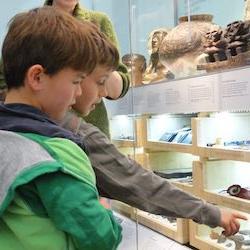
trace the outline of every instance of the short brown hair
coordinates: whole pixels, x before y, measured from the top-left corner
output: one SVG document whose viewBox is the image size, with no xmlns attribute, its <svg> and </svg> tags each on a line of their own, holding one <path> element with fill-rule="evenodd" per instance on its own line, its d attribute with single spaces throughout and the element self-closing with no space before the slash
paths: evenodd
<svg viewBox="0 0 250 250">
<path fill-rule="evenodd" d="M 37 8 L 27 12 L 18 14 L 11 19 L 9 29 L 4 41 L 2 49 L 3 69 L 4 77 L 9 89 L 18 87 L 23 85 L 25 77 L 27 71 L 32 65 L 39 64 L 43 66 L 47 74 L 52 75 L 63 69 L 68 67 L 76 70 L 80 70 L 88 74 L 92 72 L 97 65 L 101 65 L 116 69 L 119 61 L 119 55 L 115 46 L 107 40 L 105 36 L 92 24 L 86 21 L 80 21 L 68 14 L 53 7 L 48 6 L 40 8 Z"/>
</svg>

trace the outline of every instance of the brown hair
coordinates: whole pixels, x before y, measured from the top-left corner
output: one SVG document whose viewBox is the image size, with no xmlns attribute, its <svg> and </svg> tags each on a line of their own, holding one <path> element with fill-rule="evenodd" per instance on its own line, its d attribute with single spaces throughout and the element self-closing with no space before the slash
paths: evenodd
<svg viewBox="0 0 250 250">
<path fill-rule="evenodd" d="M 32 65 L 39 64 L 43 66 L 46 74 L 53 75 L 65 68 L 71 68 L 75 70 L 80 70 L 88 74 L 92 72 L 97 65 L 101 65 L 106 66 L 112 69 L 116 69 L 119 61 L 119 55 L 115 46 L 107 40 L 105 36 L 93 25 L 86 21 L 80 21 L 68 14 L 53 7 L 46 6 L 46 7 L 39 8 L 14 16 L 10 23 L 8 32 L 3 43 L 2 51 L 3 67 L 3 71 L 8 88 L 18 87 L 24 84 L 25 75 L 27 71 Z"/>
</svg>

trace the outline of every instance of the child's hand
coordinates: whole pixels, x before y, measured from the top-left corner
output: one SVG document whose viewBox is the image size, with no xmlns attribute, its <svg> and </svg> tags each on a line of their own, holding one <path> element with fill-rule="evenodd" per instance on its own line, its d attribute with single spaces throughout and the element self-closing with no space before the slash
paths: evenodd
<svg viewBox="0 0 250 250">
<path fill-rule="evenodd" d="M 107 209 L 111 209 L 111 206 L 108 199 L 106 198 L 102 198 L 101 196 L 99 200 L 101 204 L 101 205 Z"/>
<path fill-rule="evenodd" d="M 220 226 L 224 228 L 223 234 L 226 236 L 229 236 L 235 234 L 239 231 L 240 225 L 239 221 L 236 219 L 240 219 L 247 220 L 247 217 L 240 213 L 236 212 L 232 212 L 228 210 L 222 209 L 221 210 L 221 221 Z"/>
</svg>

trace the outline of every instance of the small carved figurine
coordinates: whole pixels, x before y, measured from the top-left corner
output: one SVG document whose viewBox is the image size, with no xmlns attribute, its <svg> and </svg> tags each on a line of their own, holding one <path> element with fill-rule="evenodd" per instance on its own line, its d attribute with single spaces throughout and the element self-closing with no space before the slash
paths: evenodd
<svg viewBox="0 0 250 250">
<path fill-rule="evenodd" d="M 205 50 L 204 52 L 209 55 L 208 56 L 207 62 L 212 62 L 226 60 L 225 50 L 227 46 L 227 42 L 225 38 L 223 36 L 223 30 L 221 29 L 217 30 L 216 30 L 209 32 L 208 31 L 205 35 L 205 41 L 204 46 Z"/>
<path fill-rule="evenodd" d="M 146 60 L 144 56 L 140 54 L 127 54 L 122 57 L 122 62 L 127 66 L 128 70 L 128 71 L 131 75 L 131 81 L 133 85 L 138 85 L 142 84 L 143 71 L 144 72 L 146 68 Z"/>
<path fill-rule="evenodd" d="M 225 30 L 224 35 L 224 36 L 228 43 L 228 49 L 230 50 L 230 54 L 233 56 L 234 56 L 240 53 L 245 52 L 247 51 L 248 43 L 248 41 L 250 37 L 250 28 L 249 21 L 244 21 L 246 22 L 240 21 L 235 21 L 233 22 L 228 24 Z"/>
<path fill-rule="evenodd" d="M 249 50 L 250 28 L 250 21 L 235 21 L 228 24 L 224 30 L 220 29 L 217 31 L 213 31 L 206 33 L 205 38 L 206 40 L 204 46 L 205 52 L 208 56 L 207 58 L 207 62 L 225 61 L 229 59 L 233 56 L 235 56 L 248 50 Z"/>
<path fill-rule="evenodd" d="M 170 72 L 168 68 L 167 68 L 161 63 L 159 55 L 159 49 L 163 39 L 167 35 L 168 31 L 167 29 L 162 28 L 154 30 L 150 33 L 148 41 L 148 50 L 150 55 L 150 59 L 148 65 L 144 74 L 143 81 L 145 83 L 149 83 L 159 81 L 165 79 L 173 79 L 174 75 Z"/>
</svg>

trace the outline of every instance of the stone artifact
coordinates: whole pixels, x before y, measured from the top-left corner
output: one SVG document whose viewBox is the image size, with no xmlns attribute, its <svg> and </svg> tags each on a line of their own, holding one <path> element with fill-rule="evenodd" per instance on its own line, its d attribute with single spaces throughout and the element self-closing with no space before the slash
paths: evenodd
<svg viewBox="0 0 250 250">
<path fill-rule="evenodd" d="M 210 238 L 213 240 L 217 240 L 217 243 L 220 244 L 225 244 L 227 248 L 228 247 L 232 247 L 233 243 L 235 246 L 235 248 L 233 249 L 238 250 L 248 249 L 250 248 L 245 248 L 250 245 L 250 240 L 246 238 L 242 234 L 238 233 L 235 235 L 234 235 L 227 237 L 222 233 L 220 234 L 212 230 L 210 234 Z M 244 231 L 248 231 L 250 230 L 246 230 Z M 231 242 L 233 241 L 234 243 Z"/>
<path fill-rule="evenodd" d="M 230 248 L 230 246 L 231 248 L 233 244 L 230 242 L 226 244 L 226 247 Z"/>
<path fill-rule="evenodd" d="M 179 24 L 168 33 L 163 40 L 160 49 L 160 59 L 163 64 L 171 70 L 176 77 L 183 77 L 193 75 L 198 73 L 197 68 L 197 64 L 200 64 L 201 62 L 205 62 L 205 55 L 203 54 L 204 50 L 205 36 L 206 33 L 212 31 L 220 29 L 218 26 L 212 23 L 213 16 L 208 14 L 201 14 L 199 15 L 191 15 L 188 19 L 188 16 L 180 17 L 179 20 Z"/>
<path fill-rule="evenodd" d="M 239 233 L 243 235 L 247 235 L 250 236 L 250 230 L 240 230 Z"/>
<path fill-rule="evenodd" d="M 159 59 L 160 59 L 159 54 L 159 49 L 161 45 L 162 41 L 167 34 L 168 34 L 169 30 L 164 28 L 160 28 L 160 29 L 153 30 L 150 34 L 148 40 L 148 51 L 150 55 L 150 57 L 149 62 L 143 77 L 143 83 L 149 83 L 159 81 L 165 79 L 173 79 L 174 75 L 169 71 L 169 69 L 164 66 Z"/>
<path fill-rule="evenodd" d="M 233 185 L 231 186 L 227 189 L 227 193 L 231 195 L 232 196 L 238 197 L 239 198 L 246 199 L 250 200 L 250 190 L 249 190 L 245 188 L 243 188 L 239 185 Z"/>
<path fill-rule="evenodd" d="M 221 234 L 221 236 L 220 234 L 217 240 L 217 243 L 221 244 L 226 242 L 227 239 L 225 235 Z"/>
<path fill-rule="evenodd" d="M 244 240 L 243 244 L 247 246 L 250 246 L 250 240 Z"/>
<path fill-rule="evenodd" d="M 122 57 L 122 62 L 126 65 L 131 76 L 131 79 L 132 85 L 138 85 L 142 84 L 142 80 L 143 74 L 146 68 L 146 60 L 144 56 L 140 54 L 127 54 Z"/>
</svg>

